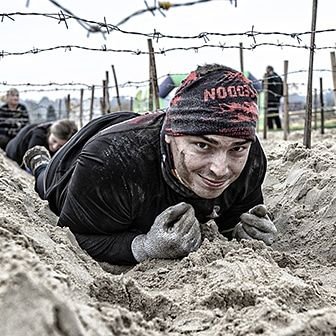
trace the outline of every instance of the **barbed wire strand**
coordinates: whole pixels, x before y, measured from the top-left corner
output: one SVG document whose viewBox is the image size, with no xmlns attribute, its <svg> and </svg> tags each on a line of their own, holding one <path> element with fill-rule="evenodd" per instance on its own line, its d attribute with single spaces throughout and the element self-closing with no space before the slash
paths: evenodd
<svg viewBox="0 0 336 336">
<path fill-rule="evenodd" d="M 46 92 L 61 91 L 68 92 L 66 91 L 75 92 L 79 91 L 82 89 L 89 91 L 92 89 L 93 84 L 81 83 L 76 83 L 72 82 L 66 83 L 58 83 L 54 82 L 46 83 L 9 83 L 2 81 L 4 82 L 0 82 L 0 86 L 13 87 L 40 87 L 53 86 L 53 88 L 47 89 L 34 89 L 36 88 L 21 90 L 21 92 Z M 142 81 L 128 81 L 124 83 L 118 85 L 118 87 L 123 88 L 132 88 L 139 89 L 144 87 L 148 87 L 150 80 L 144 80 Z M 289 76 L 301 73 L 307 73 L 308 70 L 301 69 L 289 72 L 288 73 Z M 300 82 L 290 82 L 287 84 L 291 87 L 302 86 L 306 85 L 306 83 Z M 323 72 L 333 73 L 333 71 L 329 69 L 314 69 L 313 71 L 318 73 Z M 182 74 L 166 74 L 158 77 L 158 81 L 169 76 L 180 75 Z M 101 88 L 104 87 L 100 84 L 94 84 L 95 88 Z M 109 85 L 107 89 L 113 89 L 117 86 L 113 85 Z M 251 83 L 262 82 L 262 79 L 257 79 Z M 0 91 L 1 94 L 5 94 L 7 91 Z M 63 88 L 71 86 L 74 88 Z M 325 89 L 326 92 L 330 89 Z"/>
<path fill-rule="evenodd" d="M 287 37 L 294 39 L 299 45 L 302 41 L 302 37 L 306 35 L 311 35 L 313 31 L 294 32 L 278 32 L 280 31 L 266 32 L 256 31 L 253 24 L 250 31 L 242 32 L 225 33 L 219 32 L 202 32 L 192 35 L 171 35 L 160 32 L 155 29 L 152 33 L 147 33 L 136 31 L 129 31 L 123 30 L 116 26 L 107 22 L 105 17 L 103 18 L 103 22 L 90 20 L 67 14 L 61 11 L 58 13 L 26 13 L 22 12 L 0 13 L 2 23 L 6 17 L 7 18 L 16 23 L 14 16 L 29 16 L 36 17 L 41 16 L 52 20 L 56 20 L 58 24 L 64 21 L 68 30 L 69 26 L 66 20 L 79 20 L 84 23 L 85 23 L 91 27 L 91 32 L 96 32 L 100 31 L 105 34 L 114 31 L 125 34 L 140 36 L 147 38 L 151 38 L 157 42 L 161 39 L 165 38 L 170 39 L 201 39 L 206 42 L 210 41 L 210 37 L 247 37 L 252 38 L 254 43 L 256 43 L 256 37 L 273 35 Z M 313 32 L 316 34 L 336 32 L 335 28 L 326 29 L 318 30 Z M 103 32 L 102 29 L 106 29 Z"/>
<path fill-rule="evenodd" d="M 199 0 L 183 3 L 176 4 L 166 1 L 159 1 L 157 6 L 156 0 L 154 2 L 154 6 L 149 6 L 145 0 L 144 3 L 146 8 L 136 11 L 120 21 L 115 27 L 119 26 L 125 23 L 134 17 L 145 13 L 149 12 L 154 16 L 156 11 L 165 16 L 162 10 L 168 11 L 170 8 L 177 7 L 182 7 L 196 5 L 207 2 L 214 1 L 216 0 Z M 92 33 L 101 33 L 106 40 L 105 33 L 102 29 L 105 25 L 107 33 L 109 33 L 109 29 L 105 21 L 105 24 L 97 23 L 93 24 L 81 18 L 76 15 L 71 11 L 62 5 L 57 1 L 53 0 L 49 0 L 51 3 L 61 10 L 60 12 L 62 17 L 60 17 L 60 22 L 64 21 L 68 30 L 68 27 L 64 13 L 64 12 L 68 14 L 78 22 L 87 32 L 88 36 Z M 224 0 L 230 2 L 232 5 L 233 1 L 236 8 L 237 6 L 237 0 L 234 1 L 230 0 Z M 29 0 L 26 1 L 26 7 L 29 7 Z"/>
<path fill-rule="evenodd" d="M 117 26 L 119 26 L 125 23 L 136 16 L 149 12 L 153 15 L 155 15 L 155 11 L 158 11 L 162 16 L 166 16 L 165 15 L 162 11 L 163 10 L 167 11 L 171 8 L 178 7 L 182 7 L 196 5 L 203 3 L 214 1 L 215 0 L 199 0 L 195 1 L 176 4 L 166 1 L 159 1 L 157 6 L 155 3 L 154 6 L 149 7 L 146 1 L 144 1 L 145 3 L 146 8 L 141 10 L 138 10 L 126 17 L 117 24 Z M 236 8 L 237 6 L 237 1 L 238 0 L 234 1 L 235 5 Z M 232 4 L 232 0 L 225 0 L 228 1 Z"/>
<path fill-rule="evenodd" d="M 149 6 L 145 0 L 144 3 L 146 8 L 136 11 L 120 21 L 116 26 L 120 26 L 136 16 L 149 12 L 153 15 L 155 15 L 155 11 L 158 11 L 161 15 L 165 17 L 165 14 L 161 11 L 163 10 L 167 11 L 171 8 L 176 7 L 182 7 L 196 5 L 207 2 L 213 1 L 215 0 L 197 0 L 195 1 L 177 4 L 172 3 L 168 1 L 159 1 L 157 6 L 154 0 L 154 6 Z M 78 22 L 82 27 L 88 31 L 88 34 L 93 33 L 99 32 L 103 33 L 100 29 L 96 29 L 100 26 L 95 26 L 87 25 L 87 23 L 80 18 L 76 16 Z M 58 2 L 54 0 L 48 0 L 53 4 L 59 8 L 63 11 L 71 15 L 75 15 L 73 13 Z M 230 2 L 232 5 L 233 1 L 236 8 L 237 6 L 237 0 L 234 1 L 230 0 L 224 0 Z M 27 3 L 29 4 L 29 0 Z"/>
<path fill-rule="evenodd" d="M 86 21 L 76 16 L 69 10 L 58 3 L 57 1 L 53 0 L 49 0 L 50 2 L 62 10 L 60 11 L 61 15 L 59 18 L 59 23 L 64 22 L 68 30 L 68 27 L 65 16 L 63 12 L 67 13 L 75 19 L 87 32 L 87 37 L 91 33 L 100 33 L 103 35 L 104 39 L 106 39 L 105 34 L 101 29 L 100 27 L 96 25 L 92 25 Z"/>
<path fill-rule="evenodd" d="M 134 50 L 130 49 L 114 49 L 108 48 L 104 43 L 100 48 L 96 48 L 78 45 L 61 45 L 45 48 L 40 48 L 32 47 L 31 49 L 23 51 L 16 51 L 14 52 L 3 50 L 0 51 L 0 58 L 11 56 L 21 56 L 31 54 L 38 54 L 62 49 L 66 52 L 70 52 L 73 49 L 96 52 L 121 53 L 136 55 L 149 55 L 151 52 L 138 49 Z M 206 44 L 198 46 L 182 47 L 174 47 L 165 49 L 161 48 L 157 51 L 153 51 L 155 55 L 165 55 L 168 53 L 179 51 L 193 51 L 198 54 L 198 50 L 210 48 L 225 50 L 226 49 L 241 49 L 245 50 L 252 51 L 258 48 L 267 46 L 268 47 L 291 48 L 311 50 L 311 47 L 307 45 L 296 45 L 284 43 L 276 42 L 278 43 L 263 43 L 251 44 L 250 46 L 246 46 L 242 47 L 238 45 L 226 45 L 225 43 L 213 44 Z M 320 46 L 322 47 L 314 46 L 312 47 L 314 51 L 323 50 L 336 50 L 336 45 L 332 46 Z"/>
</svg>

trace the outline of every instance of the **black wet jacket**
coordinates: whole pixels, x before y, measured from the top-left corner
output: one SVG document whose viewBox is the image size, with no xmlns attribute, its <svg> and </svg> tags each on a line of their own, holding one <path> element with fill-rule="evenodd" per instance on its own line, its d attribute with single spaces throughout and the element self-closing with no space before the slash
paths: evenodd
<svg viewBox="0 0 336 336">
<path fill-rule="evenodd" d="M 45 123 L 33 124 L 27 125 L 19 131 L 19 133 L 12 139 L 8 143 L 6 147 L 6 155 L 10 158 L 15 161 L 20 165 L 22 165 L 22 160 L 24 155 L 27 150 L 37 145 L 43 146 L 48 149 L 48 138 L 49 130 L 53 122 L 47 122 Z"/>
<path fill-rule="evenodd" d="M 267 98 L 268 102 L 279 102 L 281 98 L 283 95 L 283 83 L 282 78 L 276 73 L 274 71 L 272 75 L 268 75 L 268 88 L 267 86 L 268 91 Z"/>
<path fill-rule="evenodd" d="M 202 199 L 181 184 L 172 174 L 168 151 L 160 133 L 165 113 L 154 113 L 130 119 L 107 128 L 91 138 L 81 150 L 68 178 L 63 181 L 61 190 L 52 191 L 56 181 L 47 182 L 49 190 L 47 197 L 52 210 L 59 216 L 58 225 L 69 227 L 76 237 L 81 247 L 97 260 L 115 264 L 136 263 L 131 251 L 131 243 L 135 236 L 149 231 L 157 215 L 169 207 L 183 201 L 193 205 L 198 220 L 205 223 L 215 212 L 220 216 L 215 219 L 220 231 L 232 229 L 239 221 L 239 216 L 254 206 L 263 202 L 261 187 L 266 172 L 266 159 L 258 140 L 252 144 L 247 163 L 240 177 L 217 198 L 212 200 Z M 48 175 L 57 171 L 61 165 L 59 161 L 54 169 L 49 169 Z M 62 152 L 55 155 L 56 159 Z"/>
</svg>

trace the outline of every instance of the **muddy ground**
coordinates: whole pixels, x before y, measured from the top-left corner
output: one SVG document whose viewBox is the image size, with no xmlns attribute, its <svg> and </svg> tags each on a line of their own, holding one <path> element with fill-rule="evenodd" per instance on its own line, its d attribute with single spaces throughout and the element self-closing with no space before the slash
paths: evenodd
<svg viewBox="0 0 336 336">
<path fill-rule="evenodd" d="M 72 235 L 68 230 L 56 226 L 57 219 L 50 211 L 46 203 L 38 198 L 33 189 L 33 179 L 0 152 L 0 336 L 76 335 L 194 335 L 199 336 L 240 335 L 336 335 L 336 140 L 336 131 L 326 130 L 325 136 L 313 132 L 312 149 L 306 149 L 302 144 L 302 133 L 292 133 L 288 141 L 283 141 L 280 133 L 269 134 L 268 139 L 262 141 L 268 160 L 268 172 L 263 187 L 266 203 L 273 216 L 279 232 L 278 239 L 271 248 L 260 242 L 244 242 L 228 241 L 215 232 L 206 239 L 200 249 L 180 261 L 154 260 L 144 262 L 132 268 L 97 263 L 76 245 Z"/>
</svg>

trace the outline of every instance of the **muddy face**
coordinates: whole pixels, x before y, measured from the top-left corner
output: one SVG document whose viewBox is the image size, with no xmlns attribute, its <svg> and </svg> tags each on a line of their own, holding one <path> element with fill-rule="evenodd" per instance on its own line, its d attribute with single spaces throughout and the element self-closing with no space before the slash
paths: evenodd
<svg viewBox="0 0 336 336">
<path fill-rule="evenodd" d="M 246 163 L 251 145 L 251 141 L 223 136 L 217 135 L 204 135 L 202 136 L 166 136 L 165 139 L 170 146 L 177 178 L 187 187 L 200 197 L 207 199 L 212 199 L 217 197 L 231 184 L 239 177 Z"/>
</svg>

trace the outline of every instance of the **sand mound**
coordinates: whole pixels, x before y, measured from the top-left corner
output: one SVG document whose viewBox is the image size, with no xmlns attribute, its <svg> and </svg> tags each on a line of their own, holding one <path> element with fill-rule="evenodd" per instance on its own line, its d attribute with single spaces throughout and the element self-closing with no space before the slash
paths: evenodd
<svg viewBox="0 0 336 336">
<path fill-rule="evenodd" d="M 285 142 L 276 138 L 277 134 L 263 144 L 269 160 L 269 169 L 264 186 L 266 203 L 273 214 L 279 233 L 278 239 L 271 249 L 260 242 L 228 242 L 210 225 L 208 236 L 199 250 L 180 261 L 153 260 L 131 267 L 120 267 L 96 262 L 78 247 L 69 230 L 55 226 L 57 218 L 49 211 L 47 204 L 39 199 L 33 189 L 33 178 L 0 153 L 0 334 L 7 335 L 169 335 L 336 335 L 335 269 L 336 163 L 336 134 L 331 132 L 323 137 L 314 136 L 317 140 L 310 150 L 304 148 L 299 134 L 292 134 L 290 141 Z"/>
</svg>

